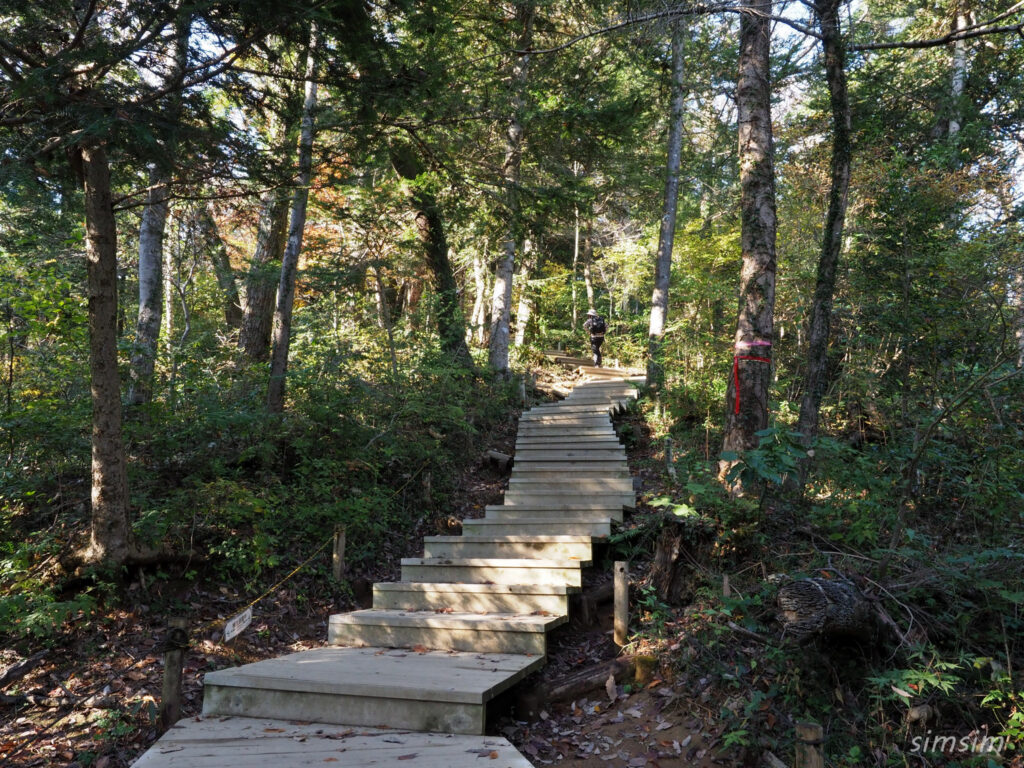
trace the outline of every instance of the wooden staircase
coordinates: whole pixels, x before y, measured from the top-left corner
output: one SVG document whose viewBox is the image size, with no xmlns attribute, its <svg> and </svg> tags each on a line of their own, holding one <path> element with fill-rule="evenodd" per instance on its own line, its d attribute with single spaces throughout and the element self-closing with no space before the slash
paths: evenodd
<svg viewBox="0 0 1024 768">
<path fill-rule="evenodd" d="M 484 737 L 488 702 L 545 663 L 547 632 L 568 620 L 569 595 L 581 589 L 583 567 L 590 565 L 593 539 L 606 536 L 636 500 L 624 453 L 609 418 L 637 394 L 629 377 L 598 368 L 563 401 L 534 408 L 521 416 L 512 475 L 502 505 L 487 506 L 484 518 L 463 521 L 463 536 L 426 536 L 423 557 L 402 559 L 400 581 L 374 585 L 372 608 L 330 617 L 327 646 L 205 675 L 203 718 L 178 723 L 134 764 L 139 768 L 209 768 L 232 765 L 243 755 L 247 766 L 293 766 L 330 761 L 340 766 L 391 765 L 417 757 L 411 764 L 460 768 L 486 755 L 488 765 L 524 768 L 531 765 L 502 738 Z"/>
</svg>

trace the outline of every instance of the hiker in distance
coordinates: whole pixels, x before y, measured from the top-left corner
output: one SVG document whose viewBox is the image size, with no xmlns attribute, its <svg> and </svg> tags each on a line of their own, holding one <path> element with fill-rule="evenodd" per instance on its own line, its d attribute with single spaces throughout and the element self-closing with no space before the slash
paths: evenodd
<svg viewBox="0 0 1024 768">
<path fill-rule="evenodd" d="M 584 329 L 590 333 L 590 342 L 593 355 L 594 364 L 601 367 L 602 359 L 601 348 L 606 331 L 606 321 L 592 308 L 588 310 L 587 319 L 583 325 Z"/>
</svg>

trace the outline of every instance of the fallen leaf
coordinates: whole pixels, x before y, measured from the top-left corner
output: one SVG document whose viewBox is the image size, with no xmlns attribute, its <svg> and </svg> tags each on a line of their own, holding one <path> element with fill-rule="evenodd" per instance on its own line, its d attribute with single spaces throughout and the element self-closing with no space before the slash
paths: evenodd
<svg viewBox="0 0 1024 768">
<path fill-rule="evenodd" d="M 397 760 L 409 760 L 414 759 L 418 756 L 417 752 L 405 755 L 399 756 L 398 755 Z"/>
<path fill-rule="evenodd" d="M 617 690 L 614 675 L 610 674 L 605 683 L 605 689 L 610 701 L 613 702 L 617 699 Z"/>
<path fill-rule="evenodd" d="M 271 733 L 281 733 L 285 731 L 285 729 L 279 728 L 266 728 L 265 727 L 264 732 Z"/>
</svg>

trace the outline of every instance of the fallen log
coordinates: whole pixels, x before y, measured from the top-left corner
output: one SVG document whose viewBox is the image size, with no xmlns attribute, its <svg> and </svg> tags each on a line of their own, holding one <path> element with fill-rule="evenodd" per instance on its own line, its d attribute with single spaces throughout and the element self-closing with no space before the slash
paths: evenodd
<svg viewBox="0 0 1024 768">
<path fill-rule="evenodd" d="M 623 656 L 603 662 L 569 674 L 559 680 L 537 685 L 532 688 L 521 690 L 516 698 L 516 717 L 528 720 L 533 720 L 539 717 L 542 710 L 551 703 L 578 699 L 605 687 L 610 678 L 614 681 L 632 679 L 636 672 L 636 659 L 632 656 Z"/>
<path fill-rule="evenodd" d="M 837 579 L 809 578 L 790 581 L 780 586 L 776 600 L 779 610 L 778 619 L 783 624 L 784 632 L 802 641 L 818 636 L 825 637 L 849 637 L 859 639 L 869 639 L 875 632 L 874 612 L 870 603 L 851 582 Z"/>
<path fill-rule="evenodd" d="M 503 471 L 507 471 L 512 463 L 512 457 L 508 455 L 495 450 L 488 450 L 486 453 L 486 458 L 500 470 Z"/>
<path fill-rule="evenodd" d="M 13 665 L 4 671 L 0 678 L 0 691 L 12 683 L 24 677 L 42 662 L 43 658 L 47 655 L 48 651 L 41 651 L 26 659 Z"/>
</svg>

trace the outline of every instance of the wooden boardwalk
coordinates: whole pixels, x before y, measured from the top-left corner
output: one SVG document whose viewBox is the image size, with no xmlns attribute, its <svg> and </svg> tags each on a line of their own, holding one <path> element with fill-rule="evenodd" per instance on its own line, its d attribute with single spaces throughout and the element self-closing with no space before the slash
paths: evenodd
<svg viewBox="0 0 1024 768">
<path fill-rule="evenodd" d="M 351 766 L 476 766 L 483 756 L 493 768 L 526 768 L 531 764 L 503 738 L 485 736 L 488 702 L 544 663 L 547 632 L 568 620 L 569 596 L 581 588 L 581 569 L 590 564 L 593 539 L 605 537 L 635 500 L 631 478 L 610 417 L 636 395 L 636 387 L 621 371 L 581 368 L 587 376 L 562 402 L 535 407 L 521 416 L 511 480 L 502 505 L 487 506 L 484 519 L 463 520 L 463 536 L 426 536 L 423 557 L 402 559 L 401 581 L 374 585 L 373 608 L 331 616 L 325 647 L 206 674 L 203 717 L 179 722 L 134 764 L 137 768 L 224 768 L 237 765 L 284 768 L 323 763 Z"/>
</svg>

